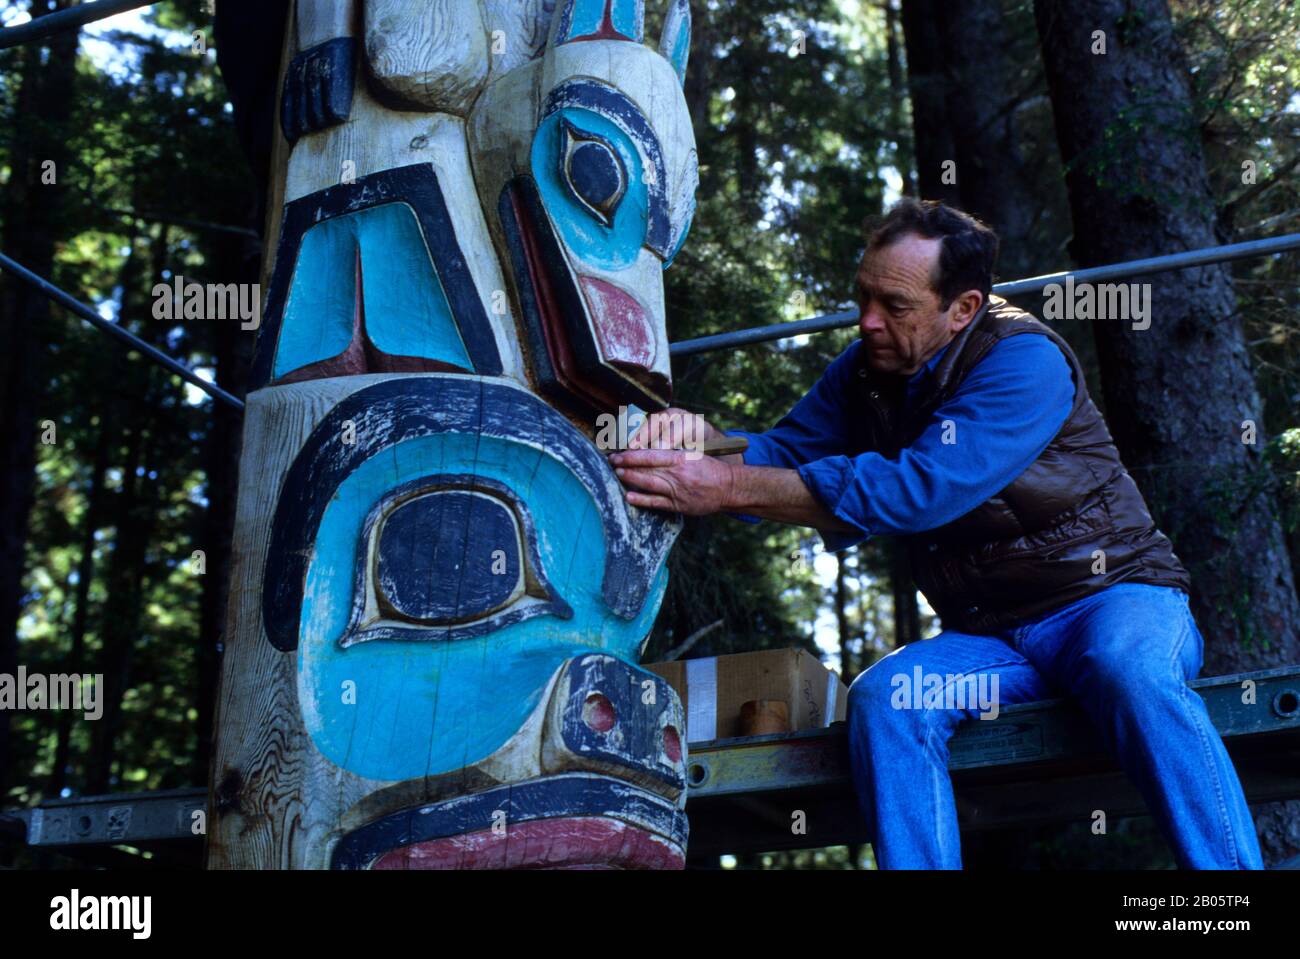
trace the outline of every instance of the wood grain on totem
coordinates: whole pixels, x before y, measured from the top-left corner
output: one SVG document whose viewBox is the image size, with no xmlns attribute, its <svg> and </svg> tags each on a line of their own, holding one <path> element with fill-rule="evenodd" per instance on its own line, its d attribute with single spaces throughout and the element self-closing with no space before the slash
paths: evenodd
<svg viewBox="0 0 1300 959">
<path fill-rule="evenodd" d="M 489 67 L 489 39 L 483 23 L 483 10 L 478 0 L 427 0 L 422 4 L 413 4 L 406 0 L 365 0 L 366 55 L 375 84 L 400 108 L 424 109 L 464 116 L 487 78 Z"/>
<path fill-rule="evenodd" d="M 336 38 L 352 35 L 356 20 L 357 0 L 297 0 L 293 14 L 295 29 L 289 34 L 296 38 L 296 51 L 305 50 Z"/>
<path fill-rule="evenodd" d="M 609 607 L 601 581 L 608 523 L 619 516 L 552 455 L 476 430 L 423 435 L 361 465 L 321 520 L 325 539 L 305 573 L 302 632 L 290 650 L 276 649 L 263 629 L 267 549 L 276 510 L 307 491 L 282 488 L 311 433 L 354 394 L 394 376 L 350 376 L 272 387 L 249 396 L 217 738 L 209 851 L 212 866 L 323 867 L 336 837 L 404 809 L 508 782 L 575 769 L 638 777 L 651 788 L 673 790 L 641 755 L 581 755 L 564 744 L 573 690 L 568 674 L 554 665 L 566 655 L 602 648 L 633 659 L 664 587 L 661 569 L 636 617 Z M 503 238 L 488 231 L 503 186 L 528 165 L 543 99 L 573 76 L 592 76 L 624 91 L 637 112 L 654 120 L 656 145 L 622 118 L 637 152 L 622 152 L 625 174 L 651 162 L 646 234 L 654 249 L 608 250 L 578 243 L 582 289 L 601 291 L 592 309 L 599 326 L 584 332 L 609 357 L 619 354 L 667 374 L 667 343 L 647 344 L 626 335 L 633 303 L 662 328 L 662 269 L 689 223 L 695 180 L 693 141 L 680 87 L 690 19 L 677 9 L 660 46 L 668 60 L 616 36 L 642 37 L 638 3 L 560 0 L 568 41 L 545 47 L 552 5 L 540 0 L 337 3 L 301 2 L 282 62 L 325 45 L 313 69 L 332 86 L 288 126 L 298 135 L 290 149 L 277 118 L 267 236 L 277 236 L 287 204 L 395 170 L 423 166 L 441 183 L 449 229 L 433 231 L 453 238 L 491 329 L 504 378 L 529 382 L 513 300 L 501 301 L 516 279 L 497 261 Z M 344 668 L 339 637 L 351 625 L 358 572 L 379 553 L 362 535 L 370 505 L 404 482 L 466 474 L 509 485 L 536 515 L 538 562 L 586 625 L 576 631 L 556 617 L 540 632 L 543 664 L 509 669 L 502 684 L 485 650 L 476 664 L 458 643 L 360 643 Z M 455 708 L 427 702 L 429 677 L 448 664 L 454 648 L 461 660 L 460 713 L 487 716 L 486 732 L 473 730 Z M 391 236 L 396 262 L 414 253 L 438 260 L 428 225 L 420 238 Z M 599 204 L 607 172 L 588 150 L 576 177 Z M 300 255 L 269 243 L 263 290 L 272 288 L 273 254 L 291 275 Z M 340 713 L 332 700 L 345 673 L 363 707 Z M 358 335 L 365 325 L 359 312 L 344 312 L 343 332 Z M 467 127 L 485 131 L 483 156 L 470 152 Z M 486 69 L 466 54 L 481 42 L 492 45 Z M 474 186 L 480 165 L 496 179 L 477 195 Z M 619 131 L 591 120 L 589 128 L 617 140 Z M 451 19 L 468 29 L 465 38 L 445 29 Z M 351 101 L 337 83 L 351 71 Z M 364 243 L 349 269 L 360 265 L 365 283 Z M 499 88 L 508 95 L 490 100 L 482 93 Z M 433 17 L 403 15 L 418 7 Z M 613 474 L 602 478 L 618 494 Z"/>
<path fill-rule="evenodd" d="M 375 458 L 352 492 L 339 495 L 340 516 L 404 479 L 453 462 L 482 476 L 506 478 L 535 506 L 539 525 L 548 530 L 543 548 L 558 593 L 587 606 L 586 616 L 601 623 L 582 637 L 561 620 L 545 628 L 547 657 L 541 667 L 531 667 L 527 657 L 502 677 L 483 666 L 464 681 L 463 696 L 442 710 L 418 699 L 403 700 L 401 674 L 417 675 L 446 663 L 451 649 L 432 643 L 362 645 L 343 654 L 336 645 L 351 607 L 353 567 L 312 569 L 308 593 L 317 597 L 298 653 L 276 650 L 264 634 L 261 597 L 270 529 L 285 476 L 315 427 L 349 396 L 365 388 L 393 382 L 393 377 L 362 376 L 318 380 L 251 393 L 246 414 L 245 461 L 259 466 L 242 477 L 236 524 L 227 646 L 223 666 L 210 848 L 211 864 L 220 867 L 321 867 L 338 831 L 379 814 L 484 785 L 539 774 L 543 717 L 532 713 L 546 700 L 551 663 L 566 656 L 604 647 L 634 660 L 666 581 L 662 570 L 639 616 L 629 621 L 603 605 L 598 579 L 584 586 L 578 581 L 604 566 L 602 521 L 589 494 L 555 458 L 539 449 L 504 448 L 495 438 L 458 435 L 401 448 L 408 451 Z M 351 725 L 324 741 L 335 762 L 326 757 L 309 731 L 325 697 L 338 696 L 341 682 L 355 681 L 358 701 Z M 411 742 L 400 739 L 384 754 L 398 763 L 374 778 L 336 766 L 353 762 L 351 747 L 381 735 L 385 744 L 404 727 Z M 438 737 L 451 737 L 464 734 L 463 769 L 430 766 L 431 749 Z M 492 641 L 493 657 L 506 657 L 518 642 L 497 634 Z M 347 592 L 347 608 L 318 602 L 336 589 Z M 470 716 L 486 721 L 480 729 L 465 729 Z M 460 654 L 472 667 L 473 651 L 464 646 Z M 479 763 L 484 749 L 495 753 L 491 762 Z M 368 801 L 350 817 L 346 813 L 365 797 Z"/>
</svg>

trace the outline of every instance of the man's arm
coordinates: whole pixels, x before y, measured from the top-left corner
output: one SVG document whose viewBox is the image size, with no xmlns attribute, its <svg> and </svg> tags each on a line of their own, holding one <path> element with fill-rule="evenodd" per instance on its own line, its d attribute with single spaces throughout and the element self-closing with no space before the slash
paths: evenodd
<svg viewBox="0 0 1300 959">
<path fill-rule="evenodd" d="M 638 451 L 611 458 L 631 491 L 627 498 L 635 505 L 694 514 L 731 511 L 818 528 L 830 550 L 842 549 L 871 535 L 915 533 L 941 526 L 974 508 L 1015 480 L 1041 453 L 1067 419 L 1076 391 L 1069 366 L 1060 350 L 1045 335 L 1023 334 L 1002 340 L 963 382 L 956 394 L 937 409 L 924 433 L 894 461 L 870 451 L 851 458 L 837 454 L 808 462 L 794 469 L 775 469 L 719 463 L 708 458 L 692 460 L 673 450 Z"/>
<path fill-rule="evenodd" d="M 620 480 L 630 488 L 626 494 L 627 501 L 634 506 L 695 515 L 739 511 L 764 519 L 844 533 L 855 533 L 856 528 L 830 513 L 793 469 L 747 466 L 705 456 L 693 456 L 686 451 L 665 449 L 638 449 L 612 455 L 610 459 Z"/>
<path fill-rule="evenodd" d="M 750 444 L 744 453 L 716 457 L 721 464 L 765 468 L 760 475 L 745 470 L 736 490 L 741 500 L 755 507 L 737 512 L 734 506 L 719 507 L 739 520 L 756 523 L 763 519 L 813 526 L 815 522 L 804 523 L 805 518 L 830 523 L 825 529 L 845 529 L 810 493 L 793 472 L 798 466 L 845 449 L 850 420 L 845 403 L 861 343 L 857 340 L 834 359 L 813 386 L 775 426 L 761 434 L 740 430 L 719 431 L 689 411 L 673 408 L 650 415 L 628 444 L 628 450 L 654 449 L 671 450 L 725 435 L 745 437 Z M 634 505 L 696 514 L 701 507 L 689 489 L 690 484 L 722 481 L 718 476 L 704 476 L 702 468 L 678 479 L 676 506 L 661 498 L 652 505 L 647 496 L 627 498 Z M 678 462 L 669 456 L 628 460 L 624 466 L 661 469 Z M 629 486 L 648 480 L 643 471 L 628 476 L 619 474 Z M 684 428 L 691 417 L 697 420 L 688 436 Z M 688 504 L 680 499 L 686 495 L 692 499 Z M 618 466 L 618 458 L 611 456 L 611 463 Z M 659 491 L 669 493 L 667 485 Z"/>
<path fill-rule="evenodd" d="M 954 395 L 936 410 L 924 432 L 893 461 L 871 451 L 854 457 L 832 456 L 800 466 L 797 474 L 832 514 L 856 527 L 855 539 L 828 538 L 827 547 L 835 551 L 871 535 L 906 535 L 941 527 L 970 511 L 1009 485 L 1034 462 L 1063 426 L 1072 407 L 1076 389 L 1070 367 L 1062 351 L 1045 335 L 1022 334 L 1002 339 L 966 377 Z"/>
<path fill-rule="evenodd" d="M 857 528 L 832 514 L 811 491 L 796 470 L 755 466 L 742 468 L 735 480 L 727 509 L 768 520 L 814 528 L 821 531 L 849 534 L 857 533 Z"/>
<path fill-rule="evenodd" d="M 861 342 L 856 340 L 830 364 L 809 391 L 770 430 L 760 433 L 737 430 L 726 430 L 727 435 L 746 437 L 750 446 L 743 455 L 744 465 L 794 469 L 806 463 L 845 450 L 852 427 L 850 413 L 845 406 Z"/>
</svg>

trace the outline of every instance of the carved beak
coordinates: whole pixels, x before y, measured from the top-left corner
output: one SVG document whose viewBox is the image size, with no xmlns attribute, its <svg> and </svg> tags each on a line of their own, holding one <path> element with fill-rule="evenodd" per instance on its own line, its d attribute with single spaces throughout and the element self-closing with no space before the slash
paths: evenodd
<svg viewBox="0 0 1300 959">
<path fill-rule="evenodd" d="M 544 210 L 534 180 L 522 175 L 505 186 L 500 203 L 501 221 L 509 243 L 533 364 L 541 390 L 554 400 L 571 405 L 575 402 L 598 413 L 631 403 L 649 410 L 662 409 L 671 402 L 671 380 L 659 370 L 657 321 L 633 293 L 601 278 L 576 274 Z"/>
</svg>

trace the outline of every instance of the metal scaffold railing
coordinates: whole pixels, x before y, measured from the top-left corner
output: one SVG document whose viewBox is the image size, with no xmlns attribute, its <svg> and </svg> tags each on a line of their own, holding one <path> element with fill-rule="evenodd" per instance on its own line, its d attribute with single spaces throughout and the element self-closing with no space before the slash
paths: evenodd
<svg viewBox="0 0 1300 959">
<path fill-rule="evenodd" d="M 1102 282 L 1292 251 L 1300 249 L 1300 237 L 1298 233 L 1182 252 L 1084 269 L 1061 272 L 996 284 L 993 289 L 999 296 L 1010 297 L 1040 291 L 1052 284 L 1063 284 L 1071 277 L 1075 283 Z M 31 286 L 83 319 L 169 370 L 214 398 L 241 410 L 244 402 L 214 384 L 205 380 L 182 362 L 165 354 L 133 334 L 119 323 L 111 322 L 52 283 L 0 252 L 0 268 Z M 671 344 L 671 355 L 676 358 L 725 349 L 731 349 L 853 326 L 859 321 L 856 310 L 701 337 Z"/>
<path fill-rule="evenodd" d="M 1196 249 L 1167 255 L 1039 276 L 995 284 L 992 292 L 1007 298 L 1037 292 L 1052 284 L 1064 284 L 1069 277 L 1076 283 L 1108 281 L 1280 253 L 1300 249 L 1300 234 L 1290 234 L 1227 245 Z M 672 344 L 671 355 L 676 358 L 723 349 L 729 349 L 854 326 L 858 321 L 857 311 L 850 311 L 701 337 Z"/>
<path fill-rule="evenodd" d="M 73 7 L 36 16 L 32 20 L 0 30 L 0 50 L 44 39 L 58 33 L 73 29 L 140 7 L 152 5 L 156 0 L 98 0 L 92 3 L 82 3 Z"/>
<path fill-rule="evenodd" d="M 142 354 L 219 401 L 238 409 L 243 409 L 244 402 L 215 384 L 203 379 L 194 370 L 141 339 L 118 323 L 108 320 L 55 285 L 0 252 L 0 268 L 26 283 L 93 326 Z"/>
</svg>

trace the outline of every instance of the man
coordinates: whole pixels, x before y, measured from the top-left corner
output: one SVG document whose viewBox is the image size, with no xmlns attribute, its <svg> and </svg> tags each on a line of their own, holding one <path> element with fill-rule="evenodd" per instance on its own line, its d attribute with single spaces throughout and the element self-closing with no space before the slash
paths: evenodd
<svg viewBox="0 0 1300 959">
<path fill-rule="evenodd" d="M 948 769 L 948 742 L 958 723 L 990 710 L 960 694 L 974 685 L 995 690 L 1000 706 L 1060 696 L 1074 697 L 1139 790 L 1183 868 L 1263 868 L 1257 838 L 1239 781 L 1201 699 L 1185 685 L 1202 666 L 1203 641 L 1188 608 L 1189 578 L 1121 462 L 1072 350 L 1051 328 L 990 293 L 998 238 L 980 222 L 943 204 L 905 199 L 892 208 L 869 238 L 856 278 L 861 338 L 839 356 L 804 398 L 771 431 L 751 435 L 744 456 L 697 457 L 672 449 L 685 410 L 667 410 L 612 459 L 633 505 L 697 515 L 728 512 L 816 528 L 833 551 L 878 534 L 902 537 L 919 587 L 943 620 L 943 633 L 896 649 L 857 678 L 849 693 L 850 758 L 855 785 L 880 868 L 961 868 L 958 822 Z M 897 695 L 915 677 L 925 677 L 932 696 Z M 663 436 L 658 449 L 644 449 L 650 436 Z M 703 440 L 718 433 L 705 424 Z"/>
</svg>

